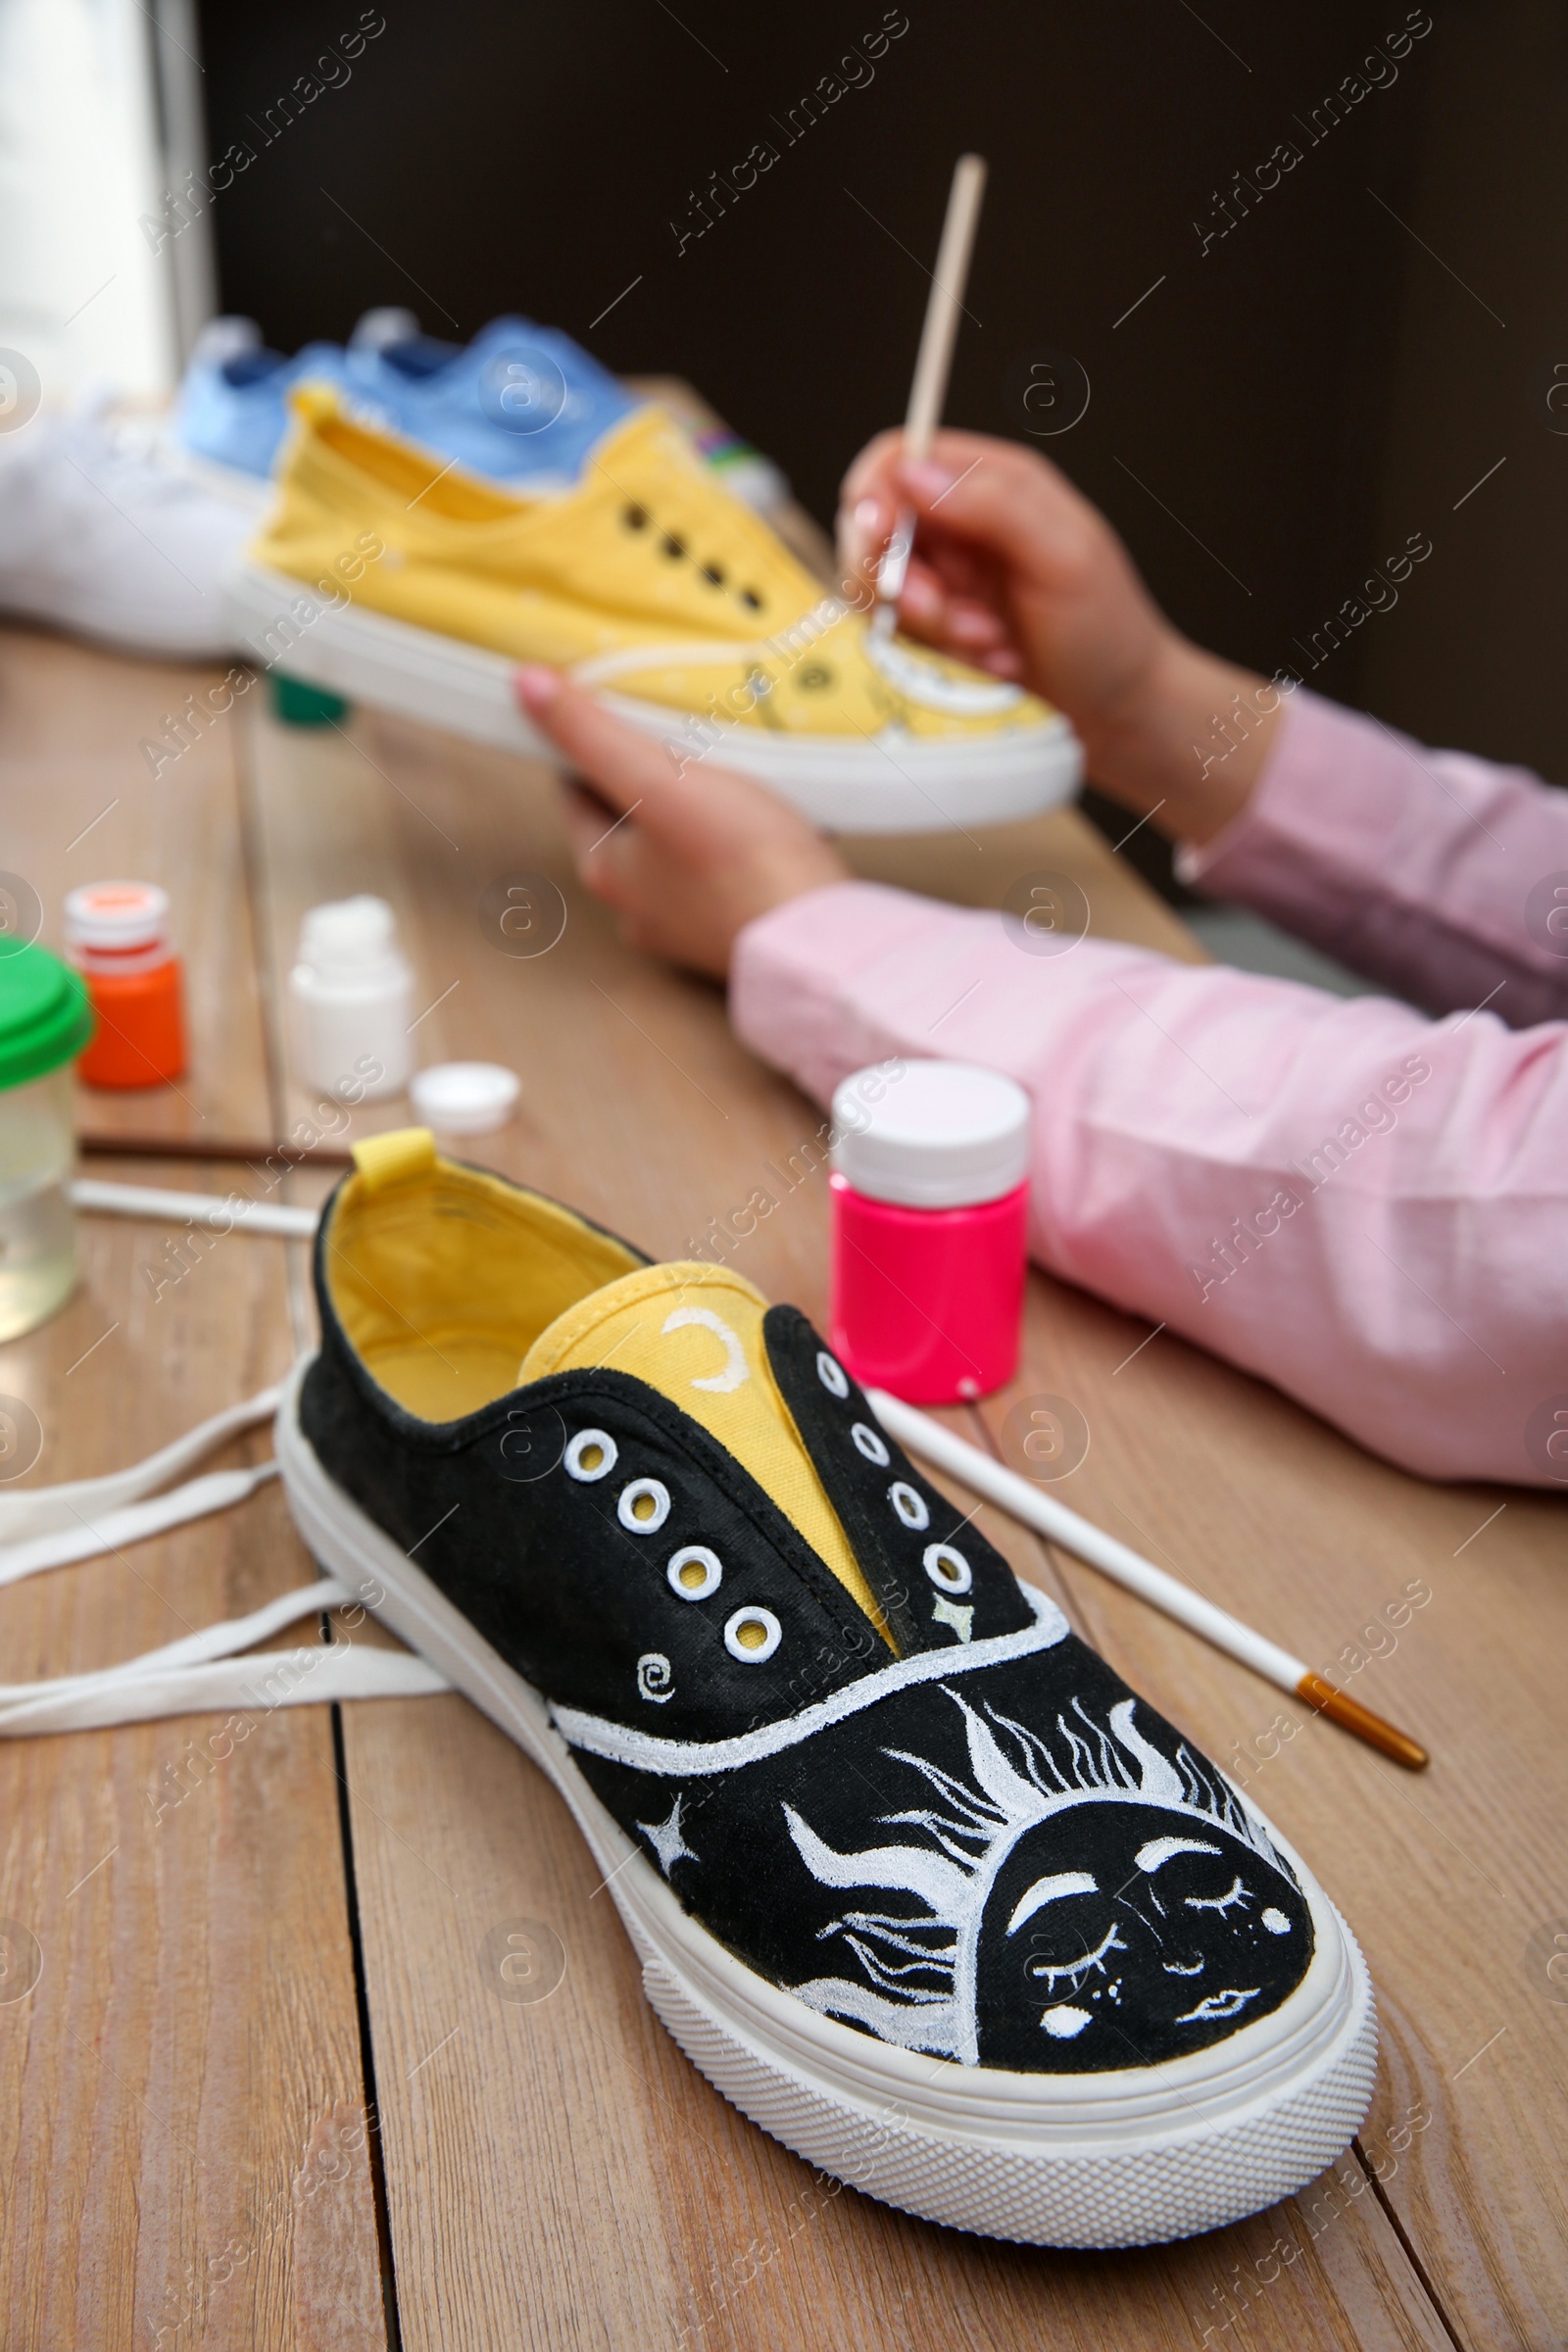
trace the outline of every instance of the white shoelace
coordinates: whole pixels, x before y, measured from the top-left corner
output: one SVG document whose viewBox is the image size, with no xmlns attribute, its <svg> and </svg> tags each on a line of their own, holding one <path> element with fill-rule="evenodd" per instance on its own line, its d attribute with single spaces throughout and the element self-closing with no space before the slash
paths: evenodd
<svg viewBox="0 0 1568 2352">
<path fill-rule="evenodd" d="M 358 1645 L 340 1630 L 332 1642 L 248 1657 L 240 1654 L 305 1615 L 356 1605 L 356 1597 L 330 1577 L 281 1595 L 244 1616 L 222 1621 L 107 1668 L 29 1683 L 0 1685 L 0 1738 L 74 1730 L 236 1708 L 264 1714 L 278 1706 L 372 1697 L 432 1694 L 452 1688 L 440 1671 L 413 1653 Z M 106 1476 L 0 1496 L 0 1586 L 48 1569 L 123 1549 L 125 1545 L 242 1501 L 278 1471 L 275 1462 L 205 1474 L 162 1494 L 158 1490 L 235 1435 L 275 1414 L 282 1391 L 275 1386 L 212 1417 L 135 1466 Z"/>
</svg>

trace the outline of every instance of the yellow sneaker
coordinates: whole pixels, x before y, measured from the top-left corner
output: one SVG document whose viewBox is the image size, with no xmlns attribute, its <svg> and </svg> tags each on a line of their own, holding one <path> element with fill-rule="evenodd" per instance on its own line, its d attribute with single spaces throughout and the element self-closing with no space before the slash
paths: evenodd
<svg viewBox="0 0 1568 2352">
<path fill-rule="evenodd" d="M 897 637 L 874 635 L 860 612 L 823 590 L 758 516 L 714 481 L 666 413 L 645 407 L 599 442 L 572 491 L 527 499 L 438 461 L 416 446 L 352 421 L 326 387 L 295 394 L 296 423 L 269 522 L 228 583 L 232 616 L 259 662 L 387 709 L 537 756 L 555 756 L 515 707 L 510 677 L 523 660 L 559 665 L 688 760 L 705 757 L 751 771 L 820 822 L 842 830 L 927 830 L 1025 816 L 1068 797 L 1080 777 L 1078 744 L 1060 715 L 1027 694 Z"/>
</svg>

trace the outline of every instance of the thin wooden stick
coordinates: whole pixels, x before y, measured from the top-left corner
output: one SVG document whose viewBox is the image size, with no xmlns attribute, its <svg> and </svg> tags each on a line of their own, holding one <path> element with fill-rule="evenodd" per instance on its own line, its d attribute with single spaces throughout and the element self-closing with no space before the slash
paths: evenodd
<svg viewBox="0 0 1568 2352">
<path fill-rule="evenodd" d="M 918 462 L 927 458 L 945 404 L 955 343 L 987 173 L 985 160 L 966 153 L 956 166 L 936 266 L 929 294 L 906 421 L 906 455 Z M 890 542 L 878 567 L 876 586 L 878 606 L 872 624 L 883 635 L 894 629 L 914 538 L 916 519 L 911 509 L 900 511 Z"/>
<path fill-rule="evenodd" d="M 172 1160 L 261 1161 L 272 1160 L 299 1167 L 313 1166 L 346 1169 L 354 1165 L 350 1152 L 323 1146 L 304 1148 L 257 1140 L 231 1138 L 202 1139 L 182 1135 L 167 1137 L 143 1134 L 115 1135 L 103 1132 L 90 1132 L 77 1135 L 77 1149 L 83 1156 L 148 1157 Z"/>
<path fill-rule="evenodd" d="M 911 1452 L 923 1456 L 1031 1528 L 1052 1540 L 1278 1687 L 1302 1700 L 1409 1770 L 1424 1769 L 1429 1753 L 1414 1740 L 1315 1673 L 1304 1662 L 1188 1587 L 924 1413 L 880 1391 L 871 1390 L 868 1398 L 885 1429 Z"/>
<path fill-rule="evenodd" d="M 987 174 L 984 159 L 965 153 L 956 163 L 914 373 L 906 424 L 908 453 L 919 460 L 926 457 L 945 403 L 954 349 Z"/>
</svg>

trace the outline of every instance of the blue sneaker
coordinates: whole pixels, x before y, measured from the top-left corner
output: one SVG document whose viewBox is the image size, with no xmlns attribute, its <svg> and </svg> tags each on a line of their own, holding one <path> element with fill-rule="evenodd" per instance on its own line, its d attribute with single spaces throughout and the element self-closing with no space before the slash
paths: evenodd
<svg viewBox="0 0 1568 2352">
<path fill-rule="evenodd" d="M 287 395 L 301 380 L 326 380 L 347 390 L 346 353 L 327 342 L 309 344 L 293 360 L 265 346 L 257 323 L 247 318 L 221 318 L 208 324 L 198 338 L 179 390 L 171 424 L 174 446 L 204 465 L 268 481 L 289 421 Z"/>
<path fill-rule="evenodd" d="M 289 422 L 288 396 L 301 381 L 327 381 L 340 390 L 357 421 L 413 439 L 479 473 L 506 480 L 526 476 L 532 482 L 574 482 L 588 448 L 638 405 L 619 382 L 563 334 L 516 318 L 496 319 L 466 348 L 422 335 L 412 313 L 387 310 L 367 314 L 346 350 L 329 343 L 312 343 L 291 359 L 267 348 L 253 320 L 218 319 L 200 338 L 179 393 L 174 435 L 184 450 L 206 463 L 265 479 L 270 476 Z"/>
<path fill-rule="evenodd" d="M 620 382 L 563 333 L 512 316 L 492 321 L 465 350 L 414 333 L 372 343 L 363 321 L 346 357 L 350 399 L 385 413 L 373 420 L 495 479 L 574 483 L 589 448 L 639 405 Z"/>
<path fill-rule="evenodd" d="M 289 424 L 288 395 L 302 381 L 326 381 L 338 388 L 354 420 L 410 438 L 480 474 L 548 491 L 575 483 L 589 448 L 640 405 L 632 393 L 564 333 L 513 316 L 493 320 L 466 348 L 423 335 L 412 312 L 379 308 L 363 317 L 346 350 L 328 343 L 311 343 L 292 359 L 266 348 L 254 320 L 217 319 L 199 337 L 174 409 L 172 435 L 177 448 L 202 465 L 268 480 Z M 788 490 L 778 470 L 727 432 L 698 436 L 698 447 L 733 492 L 760 509 L 777 505 Z"/>
<path fill-rule="evenodd" d="M 363 420 L 406 433 L 481 473 L 506 481 L 526 477 L 533 488 L 575 483 L 589 448 L 641 404 L 623 384 L 564 333 L 514 316 L 493 320 L 466 349 L 422 335 L 412 313 L 391 310 L 367 313 L 350 340 L 346 376 Z M 765 513 L 789 499 L 789 485 L 778 468 L 725 426 L 692 431 L 695 447 L 731 493 Z"/>
<path fill-rule="evenodd" d="M 366 314 L 346 350 L 327 342 L 309 343 L 292 360 L 265 346 L 254 320 L 227 318 L 215 321 L 199 339 L 179 394 L 172 429 L 181 448 L 206 464 L 269 479 L 290 421 L 288 395 L 303 381 L 327 381 L 341 392 L 356 422 L 413 439 L 479 473 L 507 481 L 526 476 L 532 486 L 566 486 L 575 481 L 588 448 L 638 405 L 631 394 L 565 335 L 514 317 L 495 320 L 466 348 L 423 335 L 412 313 L 384 309 Z"/>
</svg>

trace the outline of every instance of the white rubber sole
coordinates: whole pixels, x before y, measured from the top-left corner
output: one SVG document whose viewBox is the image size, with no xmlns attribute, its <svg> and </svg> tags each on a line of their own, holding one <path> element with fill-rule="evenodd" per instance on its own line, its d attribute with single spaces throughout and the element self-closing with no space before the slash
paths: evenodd
<svg viewBox="0 0 1568 2352">
<path fill-rule="evenodd" d="M 1021 2242 L 1096 2248 L 1164 2241 L 1236 2222 L 1303 2187 L 1343 2151 L 1362 2120 L 1371 2095 L 1378 2044 L 1370 1982 L 1354 1938 L 1293 1850 L 1273 1833 L 1298 1874 L 1312 1915 L 1317 1949 L 1303 1984 L 1278 2011 L 1212 2049 L 1159 2068 L 1062 2079 L 975 2069 L 896 2048 L 820 2014 L 756 1974 L 682 1910 L 670 1888 L 594 1796 L 537 1691 L 507 1666 L 431 1581 L 325 1474 L 298 1424 L 299 1366 L 280 1404 L 274 1441 L 292 1515 L 311 1552 L 407 1643 L 435 1664 L 547 1774 L 568 1804 L 606 1878 L 642 1965 L 645 1991 L 668 2031 L 710 2081 L 754 2122 L 825 2172 L 889 2204 L 937 2223 Z"/>
<path fill-rule="evenodd" d="M 933 832 L 1023 819 L 1069 800 L 1082 778 L 1078 740 L 1059 714 L 1036 728 L 980 739 L 966 748 L 906 735 L 873 739 L 793 736 L 731 724 L 694 736 L 686 713 L 601 689 L 606 705 L 701 767 L 701 760 L 745 769 L 827 830 L 842 832 Z M 225 582 L 225 610 L 236 640 L 262 668 L 277 667 L 314 685 L 532 758 L 559 760 L 562 755 L 523 718 L 513 690 L 515 662 L 466 642 L 387 617 L 350 602 L 335 605 L 306 582 L 242 560 Z"/>
<path fill-rule="evenodd" d="M 172 662 L 206 663 L 246 658 L 245 649 L 222 619 L 221 608 L 209 605 L 216 617 L 194 625 L 162 622 L 156 608 L 147 603 L 135 604 L 111 597 L 82 597 L 72 587 L 36 586 L 24 592 L 14 586 L 0 589 L 0 618 L 37 625 L 134 658 Z"/>
</svg>

